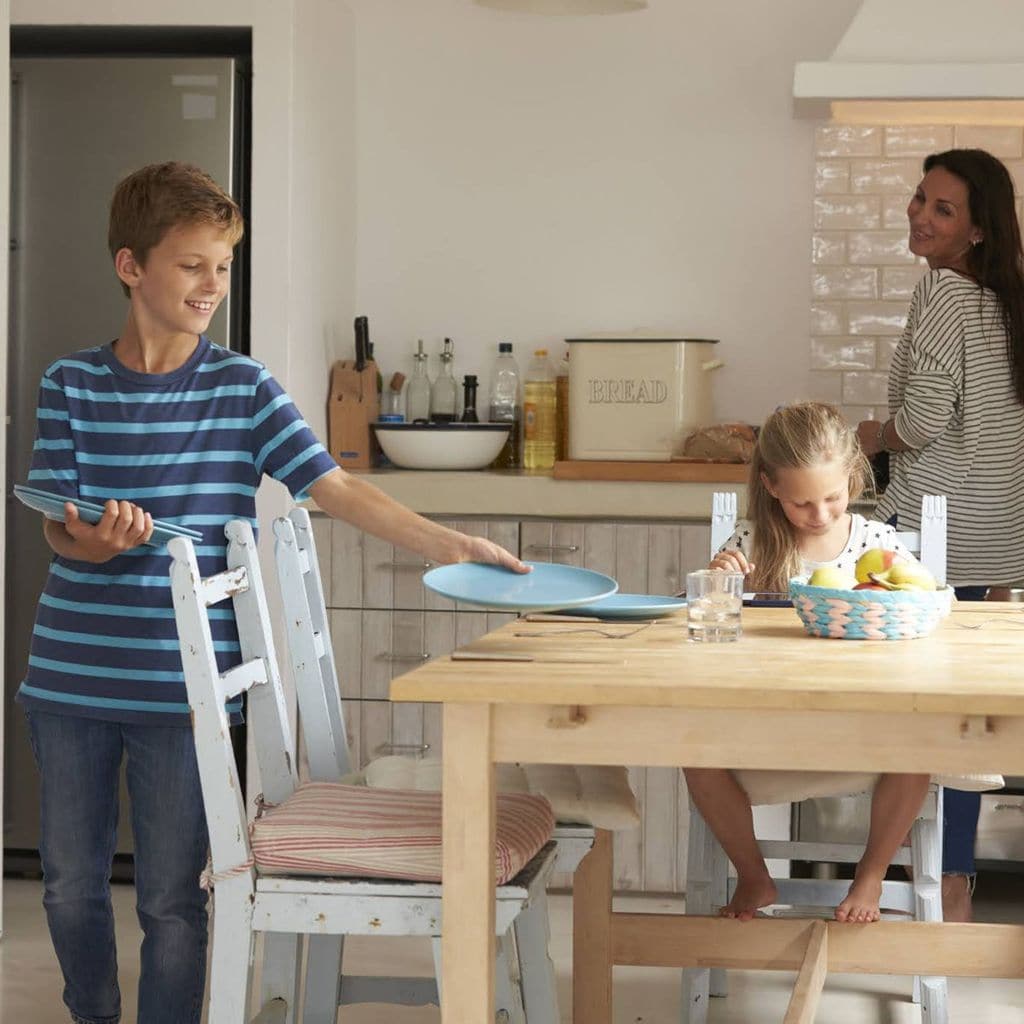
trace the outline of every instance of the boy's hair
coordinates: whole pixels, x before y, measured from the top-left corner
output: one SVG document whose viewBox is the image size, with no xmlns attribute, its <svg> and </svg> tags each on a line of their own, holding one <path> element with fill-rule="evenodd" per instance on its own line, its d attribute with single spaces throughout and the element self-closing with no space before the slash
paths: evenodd
<svg viewBox="0 0 1024 1024">
<path fill-rule="evenodd" d="M 801 561 L 793 526 L 786 517 L 781 504 L 765 486 L 762 475 L 774 483 L 780 468 L 806 468 L 837 460 L 848 472 L 849 500 L 854 502 L 871 484 L 871 470 L 853 429 L 834 406 L 817 402 L 804 402 L 778 408 L 766 421 L 760 430 L 751 463 L 748 488 L 748 516 L 754 528 L 754 584 L 757 589 L 781 592 L 787 591 L 789 579 L 801 572 Z"/>
<path fill-rule="evenodd" d="M 160 243 L 169 230 L 181 225 L 210 225 L 221 229 L 227 242 L 233 247 L 241 239 L 244 229 L 242 214 L 234 200 L 206 173 L 194 165 L 173 161 L 148 165 L 127 176 L 116 187 L 111 203 L 108 232 L 108 245 L 112 258 L 123 248 L 128 248 L 143 267 L 151 249 Z M 122 288 L 127 296 L 131 292 L 122 281 Z"/>
</svg>

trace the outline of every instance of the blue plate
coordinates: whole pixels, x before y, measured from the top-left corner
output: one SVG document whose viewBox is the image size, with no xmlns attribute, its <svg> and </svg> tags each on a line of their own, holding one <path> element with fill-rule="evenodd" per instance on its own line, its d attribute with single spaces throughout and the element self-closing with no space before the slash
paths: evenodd
<svg viewBox="0 0 1024 1024">
<path fill-rule="evenodd" d="M 518 574 L 494 565 L 474 563 L 462 563 L 442 566 L 431 570 L 423 576 L 423 583 L 437 593 L 460 602 L 505 610 L 552 610 L 594 602 L 616 592 L 618 584 L 611 577 L 589 570 L 560 564 L 527 562 L 534 569 L 529 574 Z"/>
<path fill-rule="evenodd" d="M 563 609 L 566 614 L 609 619 L 649 619 L 667 616 L 686 606 L 686 600 L 674 597 L 623 593 L 616 593 L 593 603 Z"/>
<path fill-rule="evenodd" d="M 26 506 L 43 513 L 50 520 L 65 522 L 64 504 L 68 502 L 76 506 L 83 521 L 92 524 L 97 523 L 103 515 L 104 506 L 87 500 L 71 498 L 34 488 L 16 484 L 13 489 L 15 496 Z M 147 544 L 154 547 L 164 546 L 174 537 L 187 537 L 194 540 L 203 540 L 203 535 L 197 531 L 155 519 L 153 532 Z"/>
</svg>

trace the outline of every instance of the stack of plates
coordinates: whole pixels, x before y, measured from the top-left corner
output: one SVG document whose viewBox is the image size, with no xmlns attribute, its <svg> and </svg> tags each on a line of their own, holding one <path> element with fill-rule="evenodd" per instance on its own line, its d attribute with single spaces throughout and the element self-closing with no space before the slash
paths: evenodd
<svg viewBox="0 0 1024 1024">
<path fill-rule="evenodd" d="M 44 514 L 47 518 L 61 522 L 65 521 L 64 504 L 70 503 L 77 507 L 81 520 L 91 524 L 98 523 L 104 512 L 104 506 L 96 503 L 80 499 L 68 498 L 64 496 L 35 488 L 15 484 L 13 489 L 15 496 L 25 505 Z M 154 546 L 165 546 L 173 537 L 185 537 L 195 540 L 203 540 L 203 535 L 197 531 L 155 519 L 153 532 L 147 544 Z"/>
<path fill-rule="evenodd" d="M 423 575 L 423 583 L 437 593 L 460 602 L 507 610 L 550 610 L 591 603 L 615 593 L 618 586 L 615 580 L 603 574 L 577 567 L 548 563 L 527 562 L 532 568 L 531 572 L 522 574 L 490 564 L 462 563 L 440 566 Z"/>
</svg>

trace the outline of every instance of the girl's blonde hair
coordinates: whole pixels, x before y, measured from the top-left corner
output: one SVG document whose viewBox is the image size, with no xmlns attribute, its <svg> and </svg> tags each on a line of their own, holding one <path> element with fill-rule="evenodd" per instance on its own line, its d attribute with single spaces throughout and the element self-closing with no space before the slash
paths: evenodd
<svg viewBox="0 0 1024 1024">
<path fill-rule="evenodd" d="M 754 548 L 751 559 L 755 564 L 753 584 L 759 590 L 785 592 L 790 578 L 801 573 L 801 559 L 793 526 L 786 517 L 780 502 L 766 488 L 763 477 L 775 484 L 779 468 L 812 468 L 826 462 L 838 461 L 848 473 L 850 502 L 855 500 L 872 484 L 871 470 L 854 431 L 834 406 L 816 402 L 804 402 L 778 408 L 766 421 L 759 433 L 751 463 L 748 487 L 748 517 L 754 527 Z"/>
</svg>

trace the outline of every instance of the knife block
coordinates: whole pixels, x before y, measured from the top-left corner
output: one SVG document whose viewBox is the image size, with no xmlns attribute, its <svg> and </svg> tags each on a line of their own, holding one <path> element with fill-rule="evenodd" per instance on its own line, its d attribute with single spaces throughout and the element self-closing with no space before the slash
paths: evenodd
<svg viewBox="0 0 1024 1024">
<path fill-rule="evenodd" d="M 373 467 L 376 444 L 370 426 L 379 416 L 378 371 L 375 361 L 367 361 L 362 370 L 357 370 L 353 361 L 342 360 L 335 363 L 331 368 L 328 404 L 328 446 L 330 453 L 343 469 L 367 469 Z"/>
</svg>

